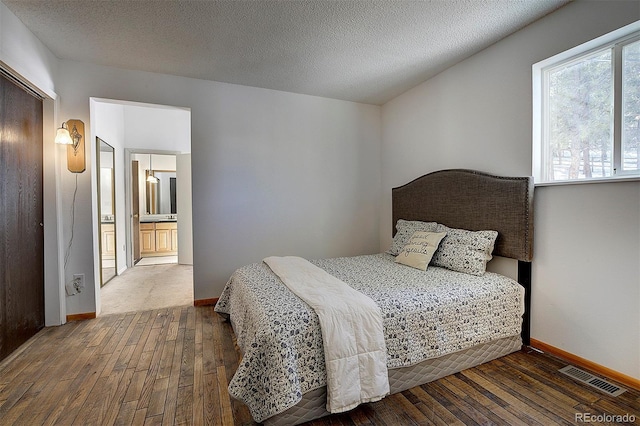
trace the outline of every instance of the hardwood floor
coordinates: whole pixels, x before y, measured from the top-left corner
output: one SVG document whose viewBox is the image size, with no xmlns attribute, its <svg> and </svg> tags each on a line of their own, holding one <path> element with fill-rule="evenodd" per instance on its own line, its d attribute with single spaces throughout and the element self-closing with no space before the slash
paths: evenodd
<svg viewBox="0 0 640 426">
<path fill-rule="evenodd" d="M 245 406 L 229 397 L 226 388 L 240 358 L 230 326 L 208 306 L 198 307 L 185 306 L 150 311 L 111 315 L 44 329 L 0 364 L 0 425 L 180 425 L 249 425 L 253 423 Z M 640 392 L 630 389 L 616 399 L 556 372 L 566 364 L 541 353 L 518 352 L 486 364 L 357 408 L 349 412 L 314 421 L 310 425 L 474 425 L 478 424 L 521 425 L 579 424 L 576 413 L 592 415 L 634 415 L 636 424 L 640 421 Z"/>
</svg>

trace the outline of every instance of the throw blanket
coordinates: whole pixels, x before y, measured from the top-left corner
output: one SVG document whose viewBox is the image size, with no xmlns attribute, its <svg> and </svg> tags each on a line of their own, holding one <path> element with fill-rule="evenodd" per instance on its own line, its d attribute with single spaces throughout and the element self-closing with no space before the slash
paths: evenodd
<svg viewBox="0 0 640 426">
<path fill-rule="evenodd" d="M 362 403 L 380 400 L 389 393 L 386 352 L 381 311 L 374 301 L 318 267 L 299 257 L 268 257 L 263 260 L 289 289 L 313 308 L 318 316 L 322 334 L 327 374 L 327 412 L 336 413 L 349 410 Z"/>
</svg>

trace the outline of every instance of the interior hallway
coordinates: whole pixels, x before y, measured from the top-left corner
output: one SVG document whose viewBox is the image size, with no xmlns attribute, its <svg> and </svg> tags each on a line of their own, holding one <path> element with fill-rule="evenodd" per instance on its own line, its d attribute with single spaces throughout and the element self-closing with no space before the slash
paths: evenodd
<svg viewBox="0 0 640 426">
<path fill-rule="evenodd" d="M 101 316 L 111 314 L 158 309 L 177 306 L 193 305 L 193 265 L 180 265 L 176 263 L 145 266 L 135 266 L 126 270 L 123 274 L 112 278 L 101 290 Z"/>
</svg>

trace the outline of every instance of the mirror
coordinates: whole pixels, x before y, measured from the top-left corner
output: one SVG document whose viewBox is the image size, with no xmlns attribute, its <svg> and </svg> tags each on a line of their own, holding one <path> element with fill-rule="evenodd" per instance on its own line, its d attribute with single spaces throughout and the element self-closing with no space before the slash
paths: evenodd
<svg viewBox="0 0 640 426">
<path fill-rule="evenodd" d="M 99 138 L 97 138 L 97 166 L 99 171 L 98 176 L 98 199 L 99 233 L 100 269 L 101 287 L 116 275 L 116 235 L 115 204 L 115 155 L 114 148 Z"/>
<path fill-rule="evenodd" d="M 176 203 L 176 172 L 167 170 L 145 170 L 145 177 L 151 174 L 156 177 L 157 182 L 146 182 L 146 210 L 147 214 L 177 214 Z"/>
</svg>

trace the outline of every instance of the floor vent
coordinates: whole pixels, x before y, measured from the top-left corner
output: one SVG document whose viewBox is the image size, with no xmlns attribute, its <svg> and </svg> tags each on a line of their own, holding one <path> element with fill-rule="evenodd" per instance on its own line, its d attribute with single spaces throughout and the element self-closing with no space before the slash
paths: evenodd
<svg viewBox="0 0 640 426">
<path fill-rule="evenodd" d="M 579 381 L 583 382 L 612 396 L 618 396 L 627 390 L 606 381 L 587 372 L 570 365 L 558 370 L 561 372 Z"/>
</svg>

